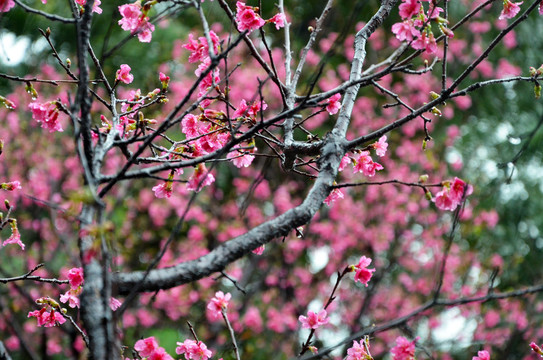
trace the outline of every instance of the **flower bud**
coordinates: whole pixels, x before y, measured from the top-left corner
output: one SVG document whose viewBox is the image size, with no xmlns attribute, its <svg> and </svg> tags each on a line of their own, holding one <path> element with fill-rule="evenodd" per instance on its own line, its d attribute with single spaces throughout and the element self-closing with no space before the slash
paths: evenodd
<svg viewBox="0 0 543 360">
<path fill-rule="evenodd" d="M 430 90 L 430 95 L 433 101 L 434 100 L 435 100 L 439 98 L 439 94 L 435 93 L 437 92 L 431 91 Z"/>
<path fill-rule="evenodd" d="M 38 96 L 38 94 L 36 90 L 35 90 L 30 82 L 27 82 L 25 87 L 25 91 L 29 94 L 31 95 L 32 100 L 36 100 Z"/>
<path fill-rule="evenodd" d="M 536 77 L 537 75 L 537 70 L 533 67 L 529 67 L 529 73 L 531 77 Z"/>
<path fill-rule="evenodd" d="M 71 66 L 71 62 L 70 58 L 66 58 L 66 64 L 69 69 Z"/>
<path fill-rule="evenodd" d="M 428 191 L 425 193 L 425 195 L 427 200 L 430 201 L 432 200 L 432 193 Z"/>
<path fill-rule="evenodd" d="M 314 346 L 309 346 L 308 349 L 312 352 L 310 353 L 317 354 L 318 354 L 318 349 Z"/>
<path fill-rule="evenodd" d="M 424 139 L 422 145 L 422 149 L 424 152 L 427 148 L 427 141 L 428 140 Z"/>
<path fill-rule="evenodd" d="M 442 114 L 440 110 L 436 107 L 433 107 L 431 110 L 432 113 L 437 116 L 441 116 Z"/>
<path fill-rule="evenodd" d="M 311 33 L 315 30 L 314 27 L 310 26 L 308 26 L 308 31 Z"/>
<path fill-rule="evenodd" d="M 535 98 L 538 99 L 541 97 L 541 88 L 542 88 L 540 84 L 536 83 L 538 84 L 535 84 L 534 89 Z"/>
<path fill-rule="evenodd" d="M 11 206 L 8 200 L 6 199 L 4 202 L 4 204 L 7 210 L 10 210 L 11 208 Z"/>
<path fill-rule="evenodd" d="M 51 34 L 51 30 L 48 26 L 45 32 L 47 38 L 49 38 L 49 37 Z"/>
<path fill-rule="evenodd" d="M 428 174 L 424 174 L 419 176 L 418 182 L 422 184 L 426 183 L 429 177 Z"/>
</svg>

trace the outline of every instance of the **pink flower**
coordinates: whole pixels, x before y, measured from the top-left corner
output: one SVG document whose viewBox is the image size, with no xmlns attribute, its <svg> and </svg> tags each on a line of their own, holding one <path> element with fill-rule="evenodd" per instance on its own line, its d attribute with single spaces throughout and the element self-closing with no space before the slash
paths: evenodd
<svg viewBox="0 0 543 360">
<path fill-rule="evenodd" d="M 328 196 L 324 201 L 324 202 L 327 206 L 331 206 L 332 203 L 339 199 L 343 199 L 344 197 L 344 195 L 339 188 L 334 188 Z"/>
<path fill-rule="evenodd" d="M 168 354 L 164 348 L 160 347 L 159 347 L 152 353 L 147 357 L 147 360 L 174 360 L 174 358 L 170 355 Z"/>
<path fill-rule="evenodd" d="M 208 171 L 204 164 L 199 164 L 195 169 L 194 173 L 189 179 L 187 185 L 187 190 L 193 190 L 198 192 L 204 187 L 212 184 L 215 180 L 214 176 L 210 173 Z"/>
<path fill-rule="evenodd" d="M 193 33 L 189 33 L 189 38 L 188 43 L 183 45 L 183 47 L 191 52 L 189 58 L 189 62 L 192 63 L 199 61 L 203 61 L 209 57 L 209 46 L 206 37 L 200 37 L 197 42 L 194 38 L 192 34 Z M 217 53 L 219 49 L 220 45 L 220 40 L 216 33 L 211 30 L 210 33 L 210 37 L 212 41 L 213 47 L 214 52 Z"/>
<path fill-rule="evenodd" d="M 120 13 L 123 18 L 117 22 L 121 25 L 122 29 L 131 32 L 131 34 L 138 32 L 138 38 L 140 42 L 150 42 L 152 37 L 152 33 L 155 29 L 153 24 L 149 23 L 149 18 L 142 13 L 141 8 L 141 4 L 138 2 L 131 4 L 126 4 L 118 7 Z"/>
<path fill-rule="evenodd" d="M 29 313 L 27 317 L 37 317 L 38 326 L 51 327 L 61 324 L 65 323 L 66 319 L 57 311 L 51 308 L 51 312 L 47 312 L 45 307 L 40 310 L 36 310 Z"/>
<path fill-rule="evenodd" d="M 188 114 L 182 119 L 181 124 L 181 129 L 184 134 L 189 138 L 196 137 L 200 135 L 200 134 L 199 130 L 200 126 L 198 119 L 199 118 L 192 114 Z"/>
<path fill-rule="evenodd" d="M 436 205 L 436 207 L 442 210 L 447 210 L 454 211 L 458 205 L 458 202 L 450 196 L 450 192 L 447 188 L 443 188 L 443 190 L 437 193 L 435 198 L 431 199 Z"/>
<path fill-rule="evenodd" d="M 519 13 L 520 9 L 519 5 L 520 5 L 524 2 L 520 2 L 514 3 L 509 0 L 503 0 L 503 9 L 499 17 L 500 21 L 502 19 L 510 19 L 514 17 Z"/>
<path fill-rule="evenodd" d="M 418 15 L 421 8 L 421 5 L 419 0 L 404 0 L 401 2 L 403 3 L 399 5 L 399 13 L 402 19 L 408 19 L 410 18 Z"/>
<path fill-rule="evenodd" d="M 3 242 L 2 246 L 6 246 L 8 244 L 16 244 L 20 246 L 23 251 L 25 249 L 25 245 L 21 240 L 21 236 L 18 229 L 16 220 L 10 220 L 10 225 L 12 233 L 10 237 Z"/>
<path fill-rule="evenodd" d="M 60 296 L 60 301 L 63 303 L 69 302 L 69 306 L 72 308 L 79 308 L 80 306 L 80 301 L 78 296 L 79 296 L 82 290 L 82 288 L 80 288 L 76 290 L 72 289 L 69 290 L 64 294 Z"/>
<path fill-rule="evenodd" d="M 153 187 L 152 190 L 157 198 L 170 198 L 172 194 L 173 190 L 173 182 L 169 181 L 166 181 L 162 183 Z"/>
<path fill-rule="evenodd" d="M 341 161 L 339 166 L 338 171 L 343 171 L 347 165 L 349 165 L 351 163 L 351 159 L 348 155 L 344 155 L 344 156 Z"/>
<path fill-rule="evenodd" d="M 414 27 L 413 21 L 409 20 L 402 21 L 404 22 L 397 23 L 392 26 L 392 31 L 396 36 L 399 41 L 411 41 L 416 37 L 420 37 L 421 35 L 420 31 Z"/>
<path fill-rule="evenodd" d="M 32 118 L 41 123 L 41 127 L 44 128 L 49 129 L 49 132 L 57 131 L 62 132 L 63 130 L 61 125 L 58 120 L 59 110 L 55 102 L 50 102 L 42 104 L 36 102 L 28 104 L 32 114 Z"/>
<path fill-rule="evenodd" d="M 9 191 L 19 190 L 22 189 L 22 188 L 19 181 L 16 180 L 11 182 L 5 183 L 1 183 L 0 186 L 1 189 Z"/>
<path fill-rule="evenodd" d="M 208 360 L 212 355 L 212 351 L 208 350 L 206 345 L 201 341 L 195 342 L 197 341 L 187 339 L 183 343 L 177 342 L 178 347 L 176 349 L 176 353 L 180 355 L 184 354 L 186 360 Z"/>
<path fill-rule="evenodd" d="M 302 323 L 302 327 L 305 328 L 312 329 L 316 329 L 323 325 L 327 324 L 329 321 L 326 310 L 323 309 L 317 314 L 312 311 L 308 311 L 307 317 L 302 315 L 300 315 L 298 319 Z"/>
<path fill-rule="evenodd" d="M 122 64 L 119 70 L 117 70 L 116 75 L 116 80 L 118 80 L 126 84 L 130 84 L 133 80 L 134 78 L 132 74 L 130 74 L 131 69 L 129 65 L 125 64 Z"/>
<path fill-rule="evenodd" d="M 372 177 L 375 175 L 376 171 L 384 169 L 382 165 L 378 163 L 374 162 L 369 154 L 369 151 L 361 151 L 360 155 L 356 161 L 356 164 L 353 169 L 354 172 L 362 172 L 365 176 Z"/>
<path fill-rule="evenodd" d="M 148 357 L 149 356 L 153 353 L 159 348 L 158 343 L 154 337 L 150 337 L 140 340 L 139 340 L 135 343 L 134 348 L 138 352 L 140 356 L 144 357 Z"/>
<path fill-rule="evenodd" d="M 245 5 L 245 3 L 238 1 L 236 4 L 237 12 L 236 17 L 236 21 L 238 25 L 238 29 L 241 31 L 249 30 L 247 31 L 251 32 L 254 30 L 258 29 L 264 25 L 265 25 L 265 21 L 257 14 L 255 13 L 253 8 Z"/>
<path fill-rule="evenodd" d="M 258 255 L 262 255 L 265 249 L 265 245 L 262 245 L 258 247 L 252 251 L 254 254 Z"/>
<path fill-rule="evenodd" d="M 279 30 L 279 29 L 284 27 L 286 19 L 284 14 L 283 13 L 279 13 L 275 15 L 270 19 L 268 21 L 275 24 L 276 29 Z"/>
<path fill-rule="evenodd" d="M 12 8 L 15 6 L 15 2 L 12 0 L 0 0 L 0 12 L 7 12 Z"/>
<path fill-rule="evenodd" d="M 353 341 L 353 346 L 347 350 L 347 352 L 348 356 L 347 356 L 346 360 L 365 360 L 369 358 L 369 354 L 367 353 L 365 348 L 364 345 L 364 340 L 361 340 L 360 343 Z"/>
<path fill-rule="evenodd" d="M 69 270 L 68 274 L 68 278 L 71 289 L 77 290 L 80 286 L 84 283 L 83 270 L 82 268 L 73 268 Z"/>
<path fill-rule="evenodd" d="M 391 353 L 393 357 L 393 360 L 414 360 L 415 350 L 415 342 L 419 339 L 417 338 L 410 342 L 404 337 L 398 337 L 396 340 L 396 345 L 391 349 Z"/>
<path fill-rule="evenodd" d="M 229 300 L 232 298 L 230 293 L 225 294 L 221 291 L 219 291 L 214 294 L 216 295 L 210 301 L 207 306 L 209 313 L 213 319 L 219 319 L 222 315 L 222 310 L 227 309 Z"/>
<path fill-rule="evenodd" d="M 355 271 L 354 281 L 363 283 L 367 287 L 370 280 L 373 274 L 376 270 L 374 269 L 370 269 L 366 268 L 371 264 L 372 260 L 373 259 L 362 256 L 360 259 L 358 264 L 354 266 Z"/>
<path fill-rule="evenodd" d="M 330 115 L 334 115 L 335 114 L 339 111 L 341 107 L 341 102 L 338 100 L 341 98 L 341 94 L 337 93 L 332 96 L 327 100 L 327 104 L 326 109 L 329 113 Z"/>
<path fill-rule="evenodd" d="M 459 203 L 466 197 L 472 194 L 473 190 L 473 188 L 471 185 L 467 185 L 467 189 L 466 187 L 466 183 L 462 180 L 456 177 L 455 177 L 452 184 L 451 183 L 450 193 L 450 197 L 455 201 Z"/>
<path fill-rule="evenodd" d="M 97 12 L 95 13 L 101 14 L 102 13 L 102 9 L 98 7 L 101 5 L 101 1 L 99 0 L 95 0 L 93 4 L 92 12 Z M 76 3 L 83 7 L 84 6 L 86 5 L 87 1 L 88 0 L 76 0 Z"/>
<path fill-rule="evenodd" d="M 376 143 L 372 144 L 373 149 L 375 149 L 377 155 L 380 157 L 384 156 L 386 153 L 388 146 L 387 140 L 387 136 L 385 135 L 383 135 Z"/>
<path fill-rule="evenodd" d="M 109 304 L 112 311 L 116 311 L 122 304 L 119 300 L 113 297 L 111 297 L 110 300 L 110 304 Z"/>
<path fill-rule="evenodd" d="M 138 27 L 140 18 L 142 15 L 140 2 L 130 4 L 126 4 L 118 7 L 120 13 L 122 17 L 118 22 L 122 29 L 128 31 L 135 32 Z"/>
<path fill-rule="evenodd" d="M 232 151 L 228 153 L 227 158 L 232 160 L 232 162 L 237 168 L 248 167 L 254 160 L 255 156 L 249 154 L 253 153 L 257 150 L 254 146 L 250 149 L 241 149 L 238 145 L 232 149 Z"/>
<path fill-rule="evenodd" d="M 490 360 L 490 355 L 488 351 L 484 350 L 482 351 L 478 351 L 478 356 L 475 356 L 471 359 L 474 360 Z"/>
<path fill-rule="evenodd" d="M 412 47 L 415 49 L 420 50 L 425 50 L 429 54 L 435 54 L 437 51 L 437 44 L 435 39 L 433 33 L 431 33 L 427 36 L 425 31 L 421 32 L 421 36 L 412 43 Z"/>
</svg>

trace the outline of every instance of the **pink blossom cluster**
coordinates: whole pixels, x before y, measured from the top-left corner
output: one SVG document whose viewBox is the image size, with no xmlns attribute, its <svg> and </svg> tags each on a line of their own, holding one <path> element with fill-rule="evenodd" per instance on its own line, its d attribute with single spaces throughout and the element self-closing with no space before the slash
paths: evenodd
<svg viewBox="0 0 543 360">
<path fill-rule="evenodd" d="M 148 9 L 143 9 L 139 0 L 132 4 L 126 4 L 118 7 L 120 13 L 123 18 L 117 22 L 124 31 L 130 31 L 132 35 L 136 33 L 140 42 L 150 42 L 152 38 L 152 33 L 155 29 L 154 25 L 149 22 L 149 17 L 147 17 L 147 13 Z"/>
<path fill-rule="evenodd" d="M 275 24 L 276 30 L 284 27 L 286 19 L 283 13 L 278 13 L 268 20 L 262 19 L 258 13 L 259 9 L 254 7 L 248 6 L 243 2 L 237 0 L 236 7 L 236 22 L 238 26 L 239 31 L 248 31 L 249 33 L 262 27 L 267 23 L 271 23 Z"/>
<path fill-rule="evenodd" d="M 373 161 L 369 151 L 361 151 L 358 157 L 355 161 L 354 171 L 355 173 L 360 172 L 366 176 L 371 177 L 375 176 L 376 171 L 384 169 L 382 165 Z"/>
<path fill-rule="evenodd" d="M 436 196 L 432 200 L 440 210 L 447 210 L 454 211 L 460 203 L 461 204 L 465 197 L 471 195 L 473 191 L 473 186 L 467 185 L 464 181 L 460 179 L 455 177 L 453 181 L 448 181 L 444 182 L 444 186 L 442 190 L 436 194 Z"/>
<path fill-rule="evenodd" d="M 195 40 L 193 35 L 194 34 L 190 33 L 188 43 L 184 44 L 182 47 L 190 51 L 189 62 L 194 63 L 199 61 L 203 61 L 209 57 L 209 44 L 206 37 L 199 37 L 198 40 Z M 210 30 L 209 33 L 213 47 L 213 53 L 216 54 L 219 52 L 220 46 L 220 40 L 216 33 L 212 30 Z"/>
<path fill-rule="evenodd" d="M 49 132 L 56 132 L 54 131 L 62 132 L 63 130 L 62 126 L 58 118 L 59 114 L 59 110 L 56 101 L 44 103 L 43 104 L 35 102 L 29 104 L 29 109 L 31 110 L 33 119 L 40 123 L 41 123 L 41 127 L 49 130 Z"/>
<path fill-rule="evenodd" d="M 209 359 L 212 355 L 212 353 L 202 341 L 197 341 L 188 339 L 183 342 L 177 342 L 178 347 L 176 349 L 176 353 L 180 355 L 184 354 L 186 360 L 205 360 Z"/>
<path fill-rule="evenodd" d="M 354 281 L 363 283 L 367 287 L 370 280 L 376 270 L 367 268 L 371 263 L 373 259 L 362 256 L 360 259 L 358 264 L 353 266 L 355 272 Z"/>
<path fill-rule="evenodd" d="M 428 10 L 425 12 L 420 0 L 403 0 L 399 7 L 399 13 L 402 21 L 397 23 L 392 26 L 392 31 L 400 41 L 409 41 L 414 49 L 420 50 L 424 50 L 429 54 L 435 54 L 437 51 L 437 44 L 431 26 L 432 22 L 437 23 L 442 33 L 449 37 L 454 37 L 453 32 L 447 28 L 447 20 L 439 16 L 443 9 L 434 5 L 434 2 L 429 2 Z"/>
<path fill-rule="evenodd" d="M 415 360 L 415 344 L 418 339 L 417 338 L 410 342 L 405 337 L 401 336 L 396 338 L 396 345 L 392 348 L 390 352 L 393 360 Z"/>
<path fill-rule="evenodd" d="M 215 295 L 210 301 L 207 306 L 208 313 L 212 319 L 217 319 L 222 317 L 222 311 L 227 309 L 229 302 L 231 298 L 231 294 L 229 293 L 225 294 L 221 291 L 217 291 Z"/>
<path fill-rule="evenodd" d="M 323 325 L 327 324 L 329 321 L 326 310 L 323 309 L 317 313 L 309 310 L 307 316 L 300 315 L 298 319 L 301 323 L 303 328 L 312 329 L 316 329 Z"/>
<path fill-rule="evenodd" d="M 164 348 L 160 347 L 158 343 L 154 337 L 151 337 L 139 340 L 135 343 L 134 348 L 138 353 L 142 357 L 148 360 L 174 360 L 174 358 L 168 354 Z"/>
</svg>

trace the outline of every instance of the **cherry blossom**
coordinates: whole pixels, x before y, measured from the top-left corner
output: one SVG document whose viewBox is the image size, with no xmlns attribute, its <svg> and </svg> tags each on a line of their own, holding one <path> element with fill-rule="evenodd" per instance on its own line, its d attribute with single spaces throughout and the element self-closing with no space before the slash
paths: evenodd
<svg viewBox="0 0 543 360">
<path fill-rule="evenodd" d="M 502 19 L 510 19 L 514 17 L 519 13 L 520 9 L 519 5 L 520 5 L 524 2 L 520 2 L 514 3 L 509 0 L 503 0 L 503 9 L 499 17 L 500 21 Z"/>
<path fill-rule="evenodd" d="M 73 268 L 69 270 L 68 274 L 68 278 L 71 289 L 77 290 L 79 287 L 83 285 L 84 281 L 83 272 L 83 268 Z"/>
<path fill-rule="evenodd" d="M 231 293 L 224 294 L 222 291 L 218 291 L 208 304 L 207 307 L 212 318 L 213 319 L 219 319 L 222 315 L 222 309 L 226 310 L 229 302 L 231 298 Z"/>
<path fill-rule="evenodd" d="M 421 50 L 425 50 L 429 54 L 435 54 L 437 51 L 437 44 L 435 39 L 433 33 L 430 33 L 428 36 L 426 32 L 427 31 L 423 31 L 420 37 L 414 41 L 413 40 L 412 46 L 414 49 Z"/>
<path fill-rule="evenodd" d="M 387 136 L 385 135 L 383 135 L 378 141 L 373 144 L 372 145 L 373 149 L 375 149 L 376 153 L 379 157 L 383 157 L 386 153 L 388 146 L 387 140 Z"/>
<path fill-rule="evenodd" d="M 53 327 L 57 325 L 65 323 L 66 319 L 57 311 L 52 308 L 50 312 L 46 311 L 45 307 L 40 310 L 36 310 L 28 313 L 28 317 L 36 317 L 39 326 L 48 327 Z"/>
<path fill-rule="evenodd" d="M 396 345 L 392 348 L 390 352 L 393 360 L 414 360 L 415 352 L 415 342 L 419 339 L 417 338 L 410 343 L 405 337 L 401 336 L 396 338 Z"/>
<path fill-rule="evenodd" d="M 399 13 L 402 19 L 407 19 L 418 15 L 420 11 L 421 7 L 420 1 L 418 0 L 402 0 L 402 2 L 399 6 Z"/>
<path fill-rule="evenodd" d="M 268 22 L 274 23 L 277 30 L 284 27 L 285 25 L 286 19 L 284 14 L 282 13 L 278 13 L 268 20 Z"/>
<path fill-rule="evenodd" d="M 368 283 L 376 270 L 374 269 L 370 269 L 366 268 L 371 264 L 372 260 L 373 259 L 362 256 L 360 259 L 358 264 L 354 266 L 355 272 L 354 281 L 363 283 L 367 288 L 368 284 Z"/>
<path fill-rule="evenodd" d="M 189 179 L 187 186 L 187 190 L 192 190 L 198 192 L 204 187 L 210 185 L 215 181 L 215 177 L 208 171 L 204 164 L 199 164 L 195 169 L 193 175 Z"/>
<path fill-rule="evenodd" d="M 112 311 L 114 311 L 118 309 L 122 304 L 119 300 L 113 297 L 110 298 L 110 302 L 109 304 Z"/>
<path fill-rule="evenodd" d="M 150 337 L 143 339 L 139 340 L 135 343 L 134 348 L 137 352 L 138 350 L 139 355 L 143 357 L 147 357 L 154 353 L 156 349 L 160 348 L 159 347 L 158 343 L 154 337 Z"/>
<path fill-rule="evenodd" d="M 116 75 L 116 80 L 120 81 L 126 84 L 131 84 L 134 78 L 134 77 L 131 73 L 130 75 L 131 68 L 130 66 L 126 64 L 122 64 L 119 70 L 117 70 Z"/>
<path fill-rule="evenodd" d="M 73 289 L 68 290 L 65 294 L 60 295 L 60 301 L 63 303 L 69 302 L 69 306 L 72 308 L 79 308 L 80 304 L 79 296 L 82 290 L 82 288 L 80 288 L 75 290 Z"/>
<path fill-rule="evenodd" d="M 15 2 L 12 0 L 0 0 L 0 12 L 7 12 L 12 8 L 15 6 Z"/>
<path fill-rule="evenodd" d="M 100 14 L 102 13 L 102 9 L 98 6 L 102 5 L 100 0 L 94 0 L 92 11 L 98 14 Z M 88 0 L 76 0 L 77 5 L 78 4 L 82 7 L 86 5 L 87 1 Z"/>
<path fill-rule="evenodd" d="M 327 100 L 327 104 L 326 109 L 330 115 L 334 115 L 335 114 L 339 111 L 341 107 L 341 102 L 338 100 L 341 98 L 341 94 L 337 93 L 333 95 L 328 99 Z"/>
<path fill-rule="evenodd" d="M 188 339 L 183 342 L 177 342 L 178 347 L 176 349 L 176 353 L 180 355 L 184 354 L 186 360 L 205 360 L 209 359 L 212 355 L 212 353 L 202 341 L 196 341 Z"/>
<path fill-rule="evenodd" d="M 353 346 L 347 350 L 347 356 L 346 360 L 366 360 L 371 359 L 371 358 L 370 354 L 368 354 L 365 347 L 364 346 L 364 340 L 360 340 L 360 342 L 354 341 L 353 342 Z"/>
<path fill-rule="evenodd" d="M 382 165 L 373 161 L 370 155 L 369 151 L 362 151 L 359 156 L 356 160 L 356 163 L 353 169 L 354 172 L 362 172 L 366 176 L 371 177 L 375 176 L 376 171 L 384 169 Z"/>
<path fill-rule="evenodd" d="M 254 254 L 258 255 L 262 255 L 265 249 L 265 245 L 262 245 L 258 247 L 252 251 Z"/>
<path fill-rule="evenodd" d="M 3 242 L 2 246 L 5 246 L 9 244 L 16 244 L 20 246 L 23 251 L 25 249 L 25 245 L 21 240 L 21 236 L 18 229 L 17 225 L 17 221 L 14 219 L 10 219 L 9 222 L 11 229 L 12 233 L 10 237 Z"/>
<path fill-rule="evenodd" d="M 49 132 L 56 132 L 54 131 L 62 132 L 63 130 L 58 118 L 59 114 L 59 110 L 55 101 L 42 104 L 35 102 L 29 104 L 33 119 L 41 123 L 41 127 L 49 130 Z"/>
<path fill-rule="evenodd" d="M 414 24 L 412 20 L 406 20 L 402 22 L 397 23 L 392 26 L 392 31 L 396 36 L 397 39 L 401 41 L 411 41 L 415 38 L 421 37 L 420 31 L 414 27 Z"/>
<path fill-rule="evenodd" d="M 166 181 L 162 183 L 153 187 L 152 190 L 157 198 L 170 198 L 173 192 L 173 182 L 171 181 Z"/>
<path fill-rule="evenodd" d="M 303 328 L 312 329 L 316 329 L 323 325 L 327 324 L 329 322 L 329 318 L 327 318 L 327 312 L 323 308 L 318 314 L 312 311 L 308 311 L 307 317 L 302 315 L 298 318 L 301 323 Z"/>
<path fill-rule="evenodd" d="M 131 32 L 131 34 L 138 32 L 138 40 L 141 42 L 150 42 L 152 38 L 152 33 L 155 29 L 154 25 L 149 22 L 149 18 L 144 14 L 143 14 L 140 2 L 136 2 L 132 4 L 126 4 L 118 7 L 120 13 L 122 17 L 118 22 L 122 29 Z"/>
<path fill-rule="evenodd" d="M 490 360 L 490 355 L 488 351 L 484 350 L 482 351 L 478 351 L 478 355 L 473 357 L 472 360 Z"/>
<path fill-rule="evenodd" d="M 253 7 L 246 6 L 244 2 L 238 1 L 236 4 L 237 11 L 236 16 L 236 20 L 239 30 L 242 31 L 248 30 L 250 32 L 259 28 L 263 26 L 266 22 L 255 12 Z"/>
<path fill-rule="evenodd" d="M 189 56 L 189 62 L 194 63 L 199 61 L 203 61 L 209 57 L 209 45 L 206 37 L 199 37 L 198 40 L 195 40 L 193 35 L 191 32 L 189 35 L 188 43 L 184 44 L 183 47 L 191 52 Z M 210 30 L 209 34 L 213 45 L 213 49 L 216 54 L 219 50 L 220 44 L 220 39 L 214 31 Z"/>
<path fill-rule="evenodd" d="M 345 198 L 343 192 L 338 188 L 334 188 L 336 189 L 333 189 L 324 201 L 324 202 L 327 206 L 331 206 L 336 200 Z"/>
</svg>

